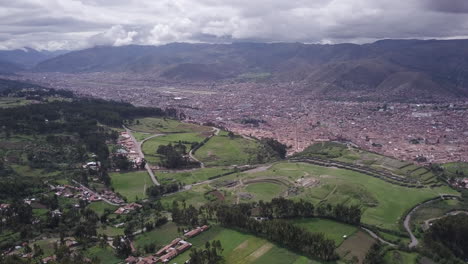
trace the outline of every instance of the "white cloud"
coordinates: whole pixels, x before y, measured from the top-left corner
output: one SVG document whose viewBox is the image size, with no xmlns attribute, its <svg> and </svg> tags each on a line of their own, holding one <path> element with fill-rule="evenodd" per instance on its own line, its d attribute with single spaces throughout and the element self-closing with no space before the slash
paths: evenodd
<svg viewBox="0 0 468 264">
<path fill-rule="evenodd" d="M 404 1 L 382 0 L 256 0 L 81 0 L 0 0 L 0 49 L 20 48 L 25 46 L 41 49 L 78 49 L 96 45 L 113 45 L 144 44 L 155 45 L 178 41 L 203 41 L 230 40 L 295 41 L 325 43 L 370 41 L 383 38 L 447 38 L 466 35 L 468 28 L 468 5 L 465 0 L 410 0 Z"/>
</svg>

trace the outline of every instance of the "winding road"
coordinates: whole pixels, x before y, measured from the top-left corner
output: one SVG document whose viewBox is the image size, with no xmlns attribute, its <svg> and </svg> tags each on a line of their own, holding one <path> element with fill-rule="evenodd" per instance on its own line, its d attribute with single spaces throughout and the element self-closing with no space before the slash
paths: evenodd
<svg viewBox="0 0 468 264">
<path fill-rule="evenodd" d="M 422 206 L 440 200 L 448 198 L 451 199 L 455 198 L 459 198 L 458 196 L 445 194 L 441 194 L 440 197 L 428 201 L 418 205 L 411 210 L 407 215 L 405 218 L 404 223 L 404 227 L 409 235 L 411 239 L 411 241 L 409 245 L 408 246 L 409 248 L 413 248 L 419 245 L 419 241 L 418 240 L 414 235 L 411 229 L 410 224 L 412 214 L 416 211 Z"/>
<path fill-rule="evenodd" d="M 134 142 L 136 147 L 136 150 L 140 157 L 143 158 L 144 158 L 144 154 L 142 151 L 141 147 L 144 142 L 152 138 L 164 135 L 165 134 L 157 134 L 150 136 L 146 138 L 140 142 L 137 141 L 134 136 L 131 129 L 130 129 L 125 126 L 123 126 L 126 131 Z M 145 168 L 150 176 L 152 181 L 155 185 L 160 186 L 160 184 L 157 179 L 154 173 L 147 162 L 145 165 Z"/>
<path fill-rule="evenodd" d="M 191 159 L 200 164 L 200 168 L 205 168 L 205 167 L 204 163 L 199 160 L 194 156 L 193 150 L 194 149 L 190 150 L 188 154 L 190 158 Z M 205 143 L 214 136 L 217 136 L 219 134 L 220 130 L 219 128 L 213 127 L 212 128 L 214 133 L 212 135 L 208 136 L 207 141 Z"/>
</svg>

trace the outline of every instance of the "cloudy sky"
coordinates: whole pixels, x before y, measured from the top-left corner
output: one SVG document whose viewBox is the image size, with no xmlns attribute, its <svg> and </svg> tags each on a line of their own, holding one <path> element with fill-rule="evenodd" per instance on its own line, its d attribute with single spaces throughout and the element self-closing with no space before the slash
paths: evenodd
<svg viewBox="0 0 468 264">
<path fill-rule="evenodd" d="M 45 50 L 79 49 L 100 45 L 122 45 L 135 44 L 158 45 L 171 42 L 198 42 L 271 41 L 318 43 L 339 43 L 344 42 L 363 43 L 385 38 L 468 38 L 468 0 L 275 0 L 0 0 L 0 49 L 13 49 L 27 47 Z"/>
</svg>

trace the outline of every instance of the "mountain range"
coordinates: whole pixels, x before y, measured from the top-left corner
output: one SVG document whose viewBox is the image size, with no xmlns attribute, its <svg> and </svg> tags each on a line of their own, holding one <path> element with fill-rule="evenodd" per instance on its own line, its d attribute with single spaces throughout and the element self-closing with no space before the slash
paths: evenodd
<svg viewBox="0 0 468 264">
<path fill-rule="evenodd" d="M 7 61 L 26 68 L 37 61 L 37 65 L 29 69 L 36 72 L 86 73 L 99 72 L 118 72 L 150 74 L 155 77 L 173 80 L 205 82 L 221 81 L 302 82 L 304 92 L 311 91 L 318 94 L 333 95 L 344 93 L 356 96 L 363 94 L 386 97 L 405 98 L 468 97 L 468 40 L 383 40 L 368 44 L 344 44 L 328 45 L 293 43 L 254 43 L 208 44 L 175 43 L 159 46 L 138 46 L 134 45 L 115 47 L 100 46 L 88 49 L 66 53 L 50 58 L 45 58 L 46 54 L 25 60 L 21 56 Z M 0 52 L 0 62 L 5 57 Z"/>
</svg>

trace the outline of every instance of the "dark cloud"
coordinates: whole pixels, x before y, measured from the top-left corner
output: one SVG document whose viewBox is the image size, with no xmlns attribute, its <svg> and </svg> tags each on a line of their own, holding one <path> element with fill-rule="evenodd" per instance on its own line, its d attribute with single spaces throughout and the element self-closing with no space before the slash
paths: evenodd
<svg viewBox="0 0 468 264">
<path fill-rule="evenodd" d="M 431 10 L 440 12 L 455 13 L 468 13 L 468 1 L 466 0 L 426 0 L 424 4 Z"/>
<path fill-rule="evenodd" d="M 269 41 L 321 43 L 353 42 L 360 43 L 385 38 L 447 38 L 466 37 L 468 30 L 468 0 L 407 0 L 403 1 L 387 0 L 255 0 L 77 0 L 73 1 L 67 0 L 0 0 L 0 49 L 12 49 L 26 46 L 41 49 L 76 49 L 89 47 L 95 45 L 117 45 L 138 44 L 157 45 L 175 41 L 182 42 L 208 42 L 219 43 L 245 41 Z"/>
</svg>

